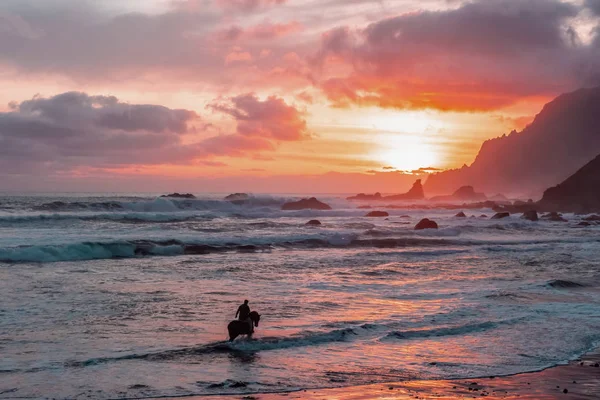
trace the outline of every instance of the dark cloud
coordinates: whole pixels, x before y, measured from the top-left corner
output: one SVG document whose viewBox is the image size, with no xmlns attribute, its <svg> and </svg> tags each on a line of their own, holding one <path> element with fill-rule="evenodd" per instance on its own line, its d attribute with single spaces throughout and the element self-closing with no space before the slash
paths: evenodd
<svg viewBox="0 0 600 400">
<path fill-rule="evenodd" d="M 30 170 L 44 171 L 59 170 L 67 171 L 78 167 L 113 168 L 136 165 L 180 164 L 197 164 L 207 166 L 223 166 L 224 164 L 210 158 L 219 156 L 242 157 L 274 150 L 278 140 L 296 140 L 302 138 L 306 129 L 305 122 L 296 110 L 279 99 L 271 97 L 262 102 L 250 94 L 232 100 L 232 108 L 222 109 L 236 118 L 238 125 L 236 133 L 218 135 L 206 138 L 206 131 L 209 127 L 194 111 L 171 109 L 157 105 L 126 104 L 111 96 L 93 96 L 77 92 L 69 92 L 48 98 L 37 97 L 12 106 L 12 111 L 0 113 L 0 165 L 4 172 Z M 202 130 L 204 138 L 200 139 L 195 134 Z"/>
<path fill-rule="evenodd" d="M 579 9 L 574 5 L 556 0 L 482 0 L 467 3 L 456 9 L 441 11 L 427 11 L 405 14 L 376 22 L 357 32 L 341 27 L 323 35 L 321 48 L 317 56 L 316 63 L 323 72 L 322 89 L 336 106 L 358 104 L 402 108 L 430 108 L 466 110 L 488 110 L 505 106 L 524 96 L 554 93 L 581 84 L 586 78 L 580 73 L 594 63 L 594 57 L 587 47 L 580 43 L 574 30 L 567 25 L 570 18 L 578 15 Z M 339 65 L 340 60 L 352 69 L 349 74 L 328 73 L 323 64 Z"/>
<path fill-rule="evenodd" d="M 600 0 L 585 0 L 585 6 L 590 9 L 593 13 L 599 16 L 600 16 Z"/>
<path fill-rule="evenodd" d="M 294 141 L 308 138 L 309 134 L 303 114 L 294 107 L 286 104 L 284 100 L 275 96 L 271 96 L 262 101 L 253 94 L 244 94 L 230 99 L 226 102 L 221 102 L 210 105 L 212 109 L 232 116 L 237 122 L 236 133 L 242 137 L 257 137 L 268 138 L 279 141 Z"/>
</svg>

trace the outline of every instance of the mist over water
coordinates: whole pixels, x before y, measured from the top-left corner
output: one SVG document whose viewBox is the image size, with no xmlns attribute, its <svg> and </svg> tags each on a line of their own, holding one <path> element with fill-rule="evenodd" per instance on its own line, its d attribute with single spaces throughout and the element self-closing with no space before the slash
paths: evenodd
<svg viewBox="0 0 600 400">
<path fill-rule="evenodd" d="M 600 226 L 575 227 L 581 216 L 567 215 L 568 223 L 523 221 L 516 216 L 501 220 L 478 218 L 480 214 L 494 215 L 491 210 L 464 210 L 475 218 L 455 218 L 456 210 L 394 209 L 388 218 L 368 218 L 356 205 L 330 195 L 319 198 L 334 207 L 329 211 L 280 211 L 280 205 L 294 196 L 260 196 L 241 206 L 221 200 L 221 195 L 192 200 L 176 200 L 137 195 L 114 197 L 69 196 L 0 197 L 0 398 L 23 397 L 114 398 L 284 391 L 411 379 L 462 378 L 509 374 L 538 370 L 567 361 L 594 347 L 600 340 Z M 262 316 L 254 341 L 239 340 L 228 344 L 226 326 L 245 297 Z M 441 228 L 436 231 L 413 231 L 413 227 L 423 216 L 436 220 Z M 304 225 L 311 219 L 319 219 L 323 225 L 315 228 Z"/>
</svg>

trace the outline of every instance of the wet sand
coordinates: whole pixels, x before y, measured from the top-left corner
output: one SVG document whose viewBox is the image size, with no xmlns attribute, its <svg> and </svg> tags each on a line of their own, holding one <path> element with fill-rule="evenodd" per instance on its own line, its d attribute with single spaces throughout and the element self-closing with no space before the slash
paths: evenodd
<svg viewBox="0 0 600 400">
<path fill-rule="evenodd" d="M 348 400 L 381 399 L 395 400 L 416 399 L 463 399 L 476 398 L 545 400 L 550 399 L 600 399 L 600 350 L 565 365 L 554 367 L 538 372 L 526 373 L 504 377 L 491 377 L 466 380 L 447 380 L 415 381 L 380 384 L 330 389 L 309 390 L 290 393 L 195 397 L 193 399 L 223 399 L 268 400 L 325 399 Z"/>
</svg>

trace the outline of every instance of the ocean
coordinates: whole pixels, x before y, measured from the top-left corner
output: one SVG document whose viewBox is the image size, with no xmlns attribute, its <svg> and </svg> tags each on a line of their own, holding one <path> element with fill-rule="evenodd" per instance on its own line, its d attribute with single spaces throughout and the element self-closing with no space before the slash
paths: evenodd
<svg viewBox="0 0 600 400">
<path fill-rule="evenodd" d="M 515 216 L 491 221 L 492 209 L 464 210 L 468 218 L 455 218 L 456 210 L 406 208 L 389 210 L 389 218 L 367 218 L 365 210 L 337 195 L 319 196 L 334 209 L 329 211 L 281 211 L 281 205 L 297 195 L 257 195 L 241 206 L 223 200 L 223 195 L 205 195 L 193 200 L 159 198 L 156 194 L 0 196 L 0 398 L 127 398 L 279 392 L 416 379 L 475 378 L 535 371 L 568 362 L 600 344 L 600 226 L 577 227 L 583 216 L 565 214 L 569 222 L 527 221 Z M 253 340 L 227 341 L 227 325 L 245 298 L 262 317 Z M 425 216 L 438 222 L 440 230 L 414 231 L 414 225 Z M 306 226 L 310 219 L 320 219 L 322 226 Z"/>
</svg>

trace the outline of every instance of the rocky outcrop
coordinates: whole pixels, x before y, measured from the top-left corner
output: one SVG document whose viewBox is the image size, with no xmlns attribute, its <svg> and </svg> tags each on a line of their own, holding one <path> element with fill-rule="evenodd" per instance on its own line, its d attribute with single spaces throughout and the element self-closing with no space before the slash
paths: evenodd
<svg viewBox="0 0 600 400">
<path fill-rule="evenodd" d="M 247 200 L 251 197 L 246 193 L 233 193 L 235 194 L 231 194 L 225 197 L 224 200 L 231 201 L 238 201 Z"/>
<path fill-rule="evenodd" d="M 188 193 L 183 194 L 175 192 L 170 194 L 160 196 L 160 197 L 165 198 L 169 198 L 188 199 L 194 199 L 197 197 L 192 194 Z"/>
<path fill-rule="evenodd" d="M 465 213 L 461 211 L 462 212 L 457 213 L 455 216 L 455 217 L 460 218 L 466 218 L 466 214 Z"/>
<path fill-rule="evenodd" d="M 319 226 L 323 224 L 318 220 L 312 220 L 308 221 L 305 225 L 310 226 Z"/>
<path fill-rule="evenodd" d="M 598 115 L 600 115 L 600 87 L 578 90 L 558 97 L 544 106 L 533 122 L 520 132 L 514 131 L 507 135 L 486 141 L 482 145 L 477 156 L 471 165 L 457 169 L 430 175 L 424 185 L 426 193 L 447 193 L 454 188 L 463 185 L 472 185 L 485 192 L 501 192 L 507 194 L 526 194 L 539 196 L 545 189 L 564 180 L 600 153 L 600 135 L 598 135 Z"/>
<path fill-rule="evenodd" d="M 600 211 L 600 154 L 598 156 L 581 168 L 567 179 L 558 185 L 548 189 L 544 193 L 543 197 L 539 203 L 544 209 L 566 212 L 588 213 Z"/>
<path fill-rule="evenodd" d="M 524 219 L 531 221 L 538 221 L 539 219 L 537 212 L 538 211 L 532 210 L 528 210 L 522 214 L 521 218 Z"/>
<path fill-rule="evenodd" d="M 554 222 L 568 222 L 567 220 L 562 217 L 562 215 L 556 212 L 552 212 L 542 215 L 542 219 Z"/>
<path fill-rule="evenodd" d="M 486 201 L 486 196 L 482 193 L 477 193 L 472 186 L 463 186 L 456 190 L 452 195 L 444 196 L 436 196 L 431 198 L 430 201 L 439 202 L 465 201 L 475 202 L 480 201 Z"/>
<path fill-rule="evenodd" d="M 422 184 L 421 179 L 417 179 L 410 190 L 403 194 L 393 195 L 384 197 L 385 200 L 395 201 L 400 200 L 424 200 L 425 196 Z"/>
<path fill-rule="evenodd" d="M 363 193 L 358 194 L 355 196 L 347 197 L 347 200 L 366 201 L 375 201 L 382 200 L 382 194 L 378 192 L 372 195 L 371 195 Z"/>
<path fill-rule="evenodd" d="M 385 217 L 389 216 L 389 213 L 384 211 L 372 211 L 365 215 L 365 217 Z"/>
<path fill-rule="evenodd" d="M 421 179 L 417 179 L 410 190 L 404 194 L 400 194 L 387 196 L 383 196 L 378 192 L 372 195 L 368 194 L 361 193 L 355 196 L 347 197 L 347 200 L 360 201 L 377 201 L 384 200 L 389 201 L 412 200 L 421 200 L 425 198 L 422 184 Z"/>
<path fill-rule="evenodd" d="M 435 221 L 425 218 L 418 222 L 414 229 L 416 230 L 433 229 L 438 229 L 438 225 Z"/>
<path fill-rule="evenodd" d="M 499 212 L 492 216 L 491 220 L 492 219 L 501 219 L 505 218 L 510 217 L 510 213 L 508 212 Z"/>
<path fill-rule="evenodd" d="M 298 201 L 285 203 L 281 208 L 283 210 L 301 210 L 305 209 L 326 210 L 331 210 L 331 208 L 328 204 L 321 202 L 314 197 L 310 197 L 312 198 L 302 199 Z"/>
</svg>

